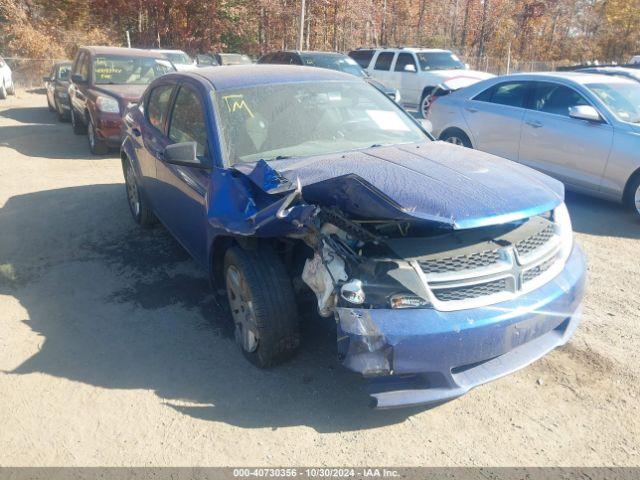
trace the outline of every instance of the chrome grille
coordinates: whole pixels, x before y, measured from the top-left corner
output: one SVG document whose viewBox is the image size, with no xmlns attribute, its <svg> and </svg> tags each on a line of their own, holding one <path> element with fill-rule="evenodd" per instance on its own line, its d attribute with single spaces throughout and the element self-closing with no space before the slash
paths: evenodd
<svg viewBox="0 0 640 480">
<path fill-rule="evenodd" d="M 432 290 L 437 299 L 441 301 L 456 301 L 468 299 L 474 299 L 480 297 L 492 295 L 505 291 L 507 287 L 507 282 L 505 278 L 475 285 Z"/>
<path fill-rule="evenodd" d="M 461 255 L 452 257 L 448 257 L 440 259 L 431 259 L 418 262 L 423 271 L 428 274 L 433 273 L 438 273 L 457 272 L 490 266 L 499 262 L 501 258 L 500 252 L 497 248 L 496 250 L 489 250 L 466 255 Z"/>
<path fill-rule="evenodd" d="M 412 262 L 413 268 L 423 279 L 431 302 L 435 308 L 447 311 L 471 308 L 507 300 L 522 292 L 536 288 L 552 278 L 558 270 L 555 266 L 559 264 L 560 252 L 560 239 L 556 226 L 549 217 L 534 217 L 526 222 L 490 240 L 470 240 L 464 243 L 465 237 L 459 235 L 442 244 L 443 251 L 418 258 Z M 451 249 L 450 245 L 461 245 L 455 249 Z"/>
<path fill-rule="evenodd" d="M 539 248 L 544 246 L 554 236 L 555 229 L 553 224 L 549 224 L 544 229 L 533 235 L 516 243 L 515 247 L 519 255 L 525 256 Z"/>
<path fill-rule="evenodd" d="M 547 271 L 552 267 L 556 260 L 555 254 L 554 256 L 542 263 L 538 265 L 523 272 L 522 279 L 523 283 L 526 283 L 536 278 L 542 274 Z"/>
</svg>

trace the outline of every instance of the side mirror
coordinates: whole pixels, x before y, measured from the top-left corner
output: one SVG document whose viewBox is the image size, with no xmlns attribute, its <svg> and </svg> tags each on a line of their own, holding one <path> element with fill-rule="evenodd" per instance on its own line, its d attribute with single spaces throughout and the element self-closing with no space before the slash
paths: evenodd
<svg viewBox="0 0 640 480">
<path fill-rule="evenodd" d="M 411 72 L 415 73 L 416 72 L 416 68 L 414 64 L 408 64 L 404 66 L 404 71 L 407 72 Z"/>
<path fill-rule="evenodd" d="M 574 106 L 569 108 L 569 115 L 571 118 L 593 122 L 602 122 L 602 118 L 598 112 L 595 108 L 589 105 L 581 105 L 579 106 Z"/>
<path fill-rule="evenodd" d="M 203 168 L 204 166 L 197 156 L 197 146 L 196 142 L 183 142 L 169 145 L 164 149 L 164 159 L 166 162 L 171 164 L 187 166 Z"/>
<path fill-rule="evenodd" d="M 72 82 L 78 84 L 83 84 L 87 82 L 87 81 L 82 75 L 78 74 L 73 74 L 71 78 Z"/>
</svg>

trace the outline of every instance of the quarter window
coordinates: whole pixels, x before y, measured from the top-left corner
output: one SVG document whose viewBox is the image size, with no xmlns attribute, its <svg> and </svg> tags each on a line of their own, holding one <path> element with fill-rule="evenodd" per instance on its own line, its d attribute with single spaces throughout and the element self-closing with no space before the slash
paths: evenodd
<svg viewBox="0 0 640 480">
<path fill-rule="evenodd" d="M 374 70 L 382 70 L 387 71 L 389 70 L 394 56 L 394 52 L 383 52 L 378 55 L 375 65 Z"/>
<path fill-rule="evenodd" d="M 569 109 L 574 106 L 589 105 L 582 95 L 571 88 L 566 86 L 549 82 L 537 82 L 534 87 L 532 98 L 532 109 L 542 112 L 565 116 L 569 117 Z"/>
<path fill-rule="evenodd" d="M 198 95 L 192 89 L 185 87 L 181 87 L 176 98 L 172 113 L 168 135 L 171 140 L 176 143 L 189 142 L 197 142 L 197 156 L 205 156 L 207 149 L 207 140 L 205 119 L 202 105 Z"/>
<path fill-rule="evenodd" d="M 158 130 L 163 131 L 164 124 L 167 117 L 170 98 L 174 87 L 170 85 L 155 87 L 150 94 L 146 110 L 149 122 Z"/>
<path fill-rule="evenodd" d="M 527 89 L 527 82 L 508 82 L 496 85 L 486 90 L 475 97 L 473 100 L 521 108 L 524 106 Z"/>
<path fill-rule="evenodd" d="M 405 71 L 405 67 L 408 65 L 414 65 L 414 72 L 417 72 L 417 67 L 416 63 L 412 54 L 404 52 L 399 54 L 398 58 L 395 65 L 394 70 L 402 72 Z"/>
</svg>

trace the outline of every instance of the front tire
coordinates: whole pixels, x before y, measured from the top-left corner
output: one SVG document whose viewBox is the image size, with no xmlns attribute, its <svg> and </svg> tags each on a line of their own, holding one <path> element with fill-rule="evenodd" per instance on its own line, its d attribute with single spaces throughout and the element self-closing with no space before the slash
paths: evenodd
<svg viewBox="0 0 640 480">
<path fill-rule="evenodd" d="M 88 136 L 88 140 L 91 153 L 95 155 L 103 155 L 108 153 L 108 147 L 104 140 L 100 139 L 97 134 L 95 127 L 91 118 L 89 116 L 87 130 Z"/>
<path fill-rule="evenodd" d="M 55 108 L 57 113 L 58 121 L 61 122 L 67 122 L 68 120 L 67 114 L 64 111 L 56 99 L 55 102 Z"/>
<path fill-rule="evenodd" d="M 5 87 L 4 82 L 1 86 L 0 84 L 0 99 L 4 100 L 5 99 L 7 98 L 7 91 Z"/>
<path fill-rule="evenodd" d="M 15 94 L 15 84 L 12 82 L 11 86 L 6 89 L 8 94 L 14 96 Z"/>
<path fill-rule="evenodd" d="M 462 131 L 458 129 L 452 129 L 446 131 L 441 135 L 440 140 L 460 146 L 463 146 L 467 148 L 473 148 L 470 140 L 468 136 Z"/>
<path fill-rule="evenodd" d="M 76 115 L 75 111 L 72 106 L 70 111 L 72 128 L 74 133 L 77 135 L 81 135 L 86 133 L 86 129 L 85 125 L 80 122 Z"/>
<path fill-rule="evenodd" d="M 421 118 L 425 119 L 427 118 L 430 105 L 431 101 L 431 94 L 434 89 L 428 89 L 423 92 L 420 102 L 419 107 L 419 111 Z"/>
<path fill-rule="evenodd" d="M 224 260 L 224 276 L 228 299 L 235 327 L 235 338 L 244 355 L 251 363 L 260 368 L 267 368 L 286 361 L 294 354 L 300 342 L 297 311 L 294 293 L 290 278 L 283 263 L 271 248 L 263 247 L 253 251 L 246 250 L 238 246 L 227 249 Z"/>
<path fill-rule="evenodd" d="M 633 212 L 636 218 L 640 220 L 640 175 L 636 175 L 630 182 L 627 190 L 627 194 L 625 200 L 625 204 L 630 211 Z"/>
<path fill-rule="evenodd" d="M 151 228 L 156 222 L 156 217 L 143 199 L 139 187 L 133 167 L 129 159 L 125 158 L 123 161 L 123 171 L 125 179 L 125 189 L 127 196 L 127 200 L 132 217 L 137 224 L 144 228 Z"/>
</svg>

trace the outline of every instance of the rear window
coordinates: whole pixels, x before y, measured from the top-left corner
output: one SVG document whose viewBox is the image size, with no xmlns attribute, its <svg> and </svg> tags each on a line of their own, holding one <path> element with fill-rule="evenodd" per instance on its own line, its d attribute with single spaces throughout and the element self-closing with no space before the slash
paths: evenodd
<svg viewBox="0 0 640 480">
<path fill-rule="evenodd" d="M 355 60 L 362 68 L 367 68 L 373 57 L 374 51 L 370 50 L 357 50 L 349 53 L 349 56 Z"/>
</svg>

